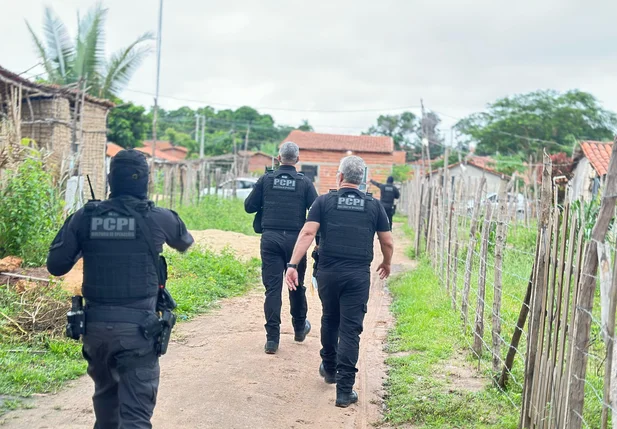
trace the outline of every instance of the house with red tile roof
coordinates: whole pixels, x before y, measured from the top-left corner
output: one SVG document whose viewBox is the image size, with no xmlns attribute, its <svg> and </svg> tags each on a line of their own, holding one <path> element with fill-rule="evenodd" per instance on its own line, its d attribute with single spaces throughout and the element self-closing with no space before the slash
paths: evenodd
<svg viewBox="0 0 617 429">
<path fill-rule="evenodd" d="M 109 158 L 113 157 L 119 152 L 124 149 L 124 148 L 112 142 L 107 142 L 106 156 Z"/>
<path fill-rule="evenodd" d="M 155 149 L 154 155 L 156 161 L 173 162 L 179 162 L 183 160 L 178 158 L 177 158 L 171 153 L 169 151 L 165 151 L 160 149 Z M 145 154 L 146 158 L 150 158 L 152 155 L 152 147 L 138 147 L 134 149 Z"/>
<path fill-rule="evenodd" d="M 326 134 L 293 130 L 283 142 L 292 141 L 300 147 L 300 161 L 297 168 L 313 181 L 319 194 L 323 194 L 336 187 L 336 174 L 341 158 L 350 155 L 356 155 L 362 157 L 368 168 L 368 177 L 379 182 L 384 182 L 391 173 L 394 164 L 405 164 L 405 151 L 394 151 L 394 142 L 391 137 L 362 135 L 358 136 L 352 135 L 346 135 Z M 368 191 L 378 195 L 378 189 L 370 187 Z"/>
<path fill-rule="evenodd" d="M 488 157 L 471 156 L 460 162 L 454 163 L 448 166 L 449 173 L 448 174 L 453 184 L 459 179 L 466 180 L 478 180 L 482 177 L 486 177 L 486 193 L 497 193 L 502 179 L 510 180 L 509 176 L 499 172 L 494 169 L 496 163 L 492 158 Z M 434 180 L 440 180 L 441 176 L 441 168 L 430 172 Z"/>
<path fill-rule="evenodd" d="M 171 156 L 176 160 L 182 160 L 186 158 L 188 154 L 188 149 L 182 146 L 174 146 L 171 142 L 167 141 L 157 141 L 155 149 L 165 153 Z M 151 154 L 153 141 L 147 140 L 142 143 L 145 148 L 149 148 Z"/>
<path fill-rule="evenodd" d="M 574 157 L 575 165 L 570 183 L 573 199 L 583 198 L 587 202 L 597 195 L 607 173 L 612 150 L 613 142 L 609 141 L 605 142 L 593 141 L 581 141 Z"/>
</svg>

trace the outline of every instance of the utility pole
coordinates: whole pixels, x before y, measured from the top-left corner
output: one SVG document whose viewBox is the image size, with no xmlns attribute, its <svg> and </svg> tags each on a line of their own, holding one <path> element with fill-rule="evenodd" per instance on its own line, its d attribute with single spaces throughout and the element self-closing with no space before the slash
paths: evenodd
<svg viewBox="0 0 617 429">
<path fill-rule="evenodd" d="M 199 145 L 200 139 L 199 135 L 200 131 L 200 121 L 201 117 L 197 112 L 195 115 L 196 122 L 195 131 L 195 140 Z M 203 149 L 204 148 L 200 147 L 200 160 L 203 156 Z"/>
<path fill-rule="evenodd" d="M 429 183 L 432 178 L 430 158 L 430 148 L 429 150 L 430 142 L 429 137 L 426 128 L 426 118 L 424 105 L 422 99 L 419 101 L 421 102 L 422 116 L 421 123 L 422 139 L 422 143 L 423 147 L 426 147 L 426 160 L 428 164 Z"/>
<path fill-rule="evenodd" d="M 233 132 L 232 130 L 233 148 L 233 173 L 234 179 L 237 179 L 238 174 L 237 173 L 237 153 L 236 134 L 235 129 Z M 233 198 L 235 198 L 237 194 L 237 180 L 234 180 L 234 182 L 232 188 L 232 194 Z"/>
<path fill-rule="evenodd" d="M 207 116 L 203 115 L 202 117 L 201 128 L 202 126 L 200 145 L 200 159 L 204 158 L 205 142 L 205 131 L 207 119 Z"/>
<path fill-rule="evenodd" d="M 244 173 L 246 173 L 247 168 L 248 156 L 247 152 L 248 148 L 248 145 L 250 130 L 251 123 L 249 122 L 247 126 L 247 129 L 245 137 L 244 148 L 243 162 L 242 171 Z"/>
<path fill-rule="evenodd" d="M 156 88 L 154 101 L 153 122 L 153 139 L 151 157 L 151 165 L 152 183 L 154 186 L 154 169 L 155 151 L 157 143 L 157 130 L 158 108 L 159 87 L 160 81 L 160 63 L 161 57 L 162 27 L 163 5 L 163 0 L 160 0 L 159 7 L 158 27 L 157 34 L 157 42 L 156 79 Z"/>
</svg>

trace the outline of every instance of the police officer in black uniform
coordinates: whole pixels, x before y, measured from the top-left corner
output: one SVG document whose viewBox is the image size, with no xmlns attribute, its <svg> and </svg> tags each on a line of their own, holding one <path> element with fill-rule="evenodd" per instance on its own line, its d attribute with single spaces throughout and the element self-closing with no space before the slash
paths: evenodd
<svg viewBox="0 0 617 429">
<path fill-rule="evenodd" d="M 319 230 L 321 236 L 317 279 L 319 295 L 322 302 L 321 337 L 322 347 L 321 351 L 322 363 L 318 371 L 327 384 L 337 383 L 336 406 L 345 408 L 359 399 L 353 388 L 359 351 L 359 342 L 369 297 L 370 279 L 370 267 L 373 257 L 374 236 L 377 231 L 383 255 L 383 260 L 377 270 L 382 280 L 389 276 L 393 246 L 392 237 L 385 211 L 380 203 L 358 189 L 362 181 L 365 167 L 364 161 L 356 156 L 349 156 L 342 159 L 337 176 L 338 189 L 317 198 L 310 210 L 306 223 L 300 234 L 287 270 L 286 283 L 291 291 L 298 286 L 298 273 L 295 269 Z"/>
<path fill-rule="evenodd" d="M 373 180 L 369 181 L 380 189 L 380 200 L 387 214 L 390 225 L 390 230 L 392 230 L 392 226 L 393 216 L 395 213 L 396 206 L 395 206 L 393 201 L 400 198 L 400 193 L 398 189 L 394 186 L 393 182 L 394 180 L 392 176 L 389 176 L 385 185 Z"/>
<path fill-rule="evenodd" d="M 109 200 L 91 202 L 68 218 L 51 245 L 47 261 L 47 268 L 51 274 L 58 276 L 68 273 L 80 256 L 84 259 L 82 292 L 85 299 L 86 325 L 83 341 L 83 354 L 88 363 L 88 373 L 95 383 L 93 402 L 96 419 L 95 429 L 140 429 L 153 427 L 150 422 L 156 402 L 160 371 L 155 337 L 146 338 L 145 327 L 155 326 L 159 319 L 155 312 L 160 285 L 154 251 L 161 253 L 164 242 L 176 250 L 186 251 L 194 240 L 175 211 L 155 207 L 147 198 L 149 171 L 145 155 L 133 150 L 122 150 L 111 161 L 109 179 L 111 194 Z"/>
<path fill-rule="evenodd" d="M 281 145 L 278 158 L 281 165 L 276 171 L 269 172 L 260 178 L 251 193 L 245 201 L 245 209 L 247 213 L 260 213 L 262 234 L 261 243 L 262 277 L 266 291 L 264 304 L 266 337 L 265 351 L 268 355 L 276 353 L 279 348 L 281 316 L 283 276 L 299 232 L 305 224 L 306 213 L 317 197 L 317 193 L 310 179 L 296 171 L 295 165 L 299 160 L 299 148 L 294 142 L 286 142 Z M 303 342 L 312 327 L 306 317 L 308 308 L 305 294 L 304 279 L 306 268 L 306 250 L 298 262 L 299 284 L 297 288 L 289 293 L 292 321 L 295 334 L 294 341 Z"/>
</svg>

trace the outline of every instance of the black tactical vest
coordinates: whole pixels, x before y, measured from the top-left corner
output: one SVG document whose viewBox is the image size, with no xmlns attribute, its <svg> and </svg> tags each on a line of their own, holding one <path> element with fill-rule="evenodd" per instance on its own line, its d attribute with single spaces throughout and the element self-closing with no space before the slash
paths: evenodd
<svg viewBox="0 0 617 429">
<path fill-rule="evenodd" d="M 386 206 L 391 207 L 394 203 L 395 196 L 395 192 L 394 185 L 390 184 L 387 184 L 382 186 L 380 200 L 384 206 Z"/>
<path fill-rule="evenodd" d="M 123 203 L 112 199 L 101 202 L 90 202 L 86 204 L 82 227 L 82 250 L 84 262 L 83 295 L 86 299 L 103 304 L 126 304 L 139 300 L 156 296 L 159 288 L 157 272 L 150 249 L 138 222 L 128 211 Z M 147 212 L 134 209 L 142 214 Z"/>
<path fill-rule="evenodd" d="M 320 254 L 330 257 L 355 260 L 366 262 L 371 262 L 373 258 L 373 244 L 375 229 L 375 223 L 373 206 L 376 202 L 371 196 L 367 195 L 356 189 L 342 189 L 331 191 L 326 197 L 322 220 L 325 224 L 320 227 L 321 234 L 320 249 Z"/>
<path fill-rule="evenodd" d="M 273 229 L 293 231 L 300 231 L 304 225 L 306 217 L 306 184 L 303 179 L 304 175 L 291 170 L 279 170 L 266 174 L 263 184 L 263 202 L 262 225 L 262 229 Z"/>
</svg>

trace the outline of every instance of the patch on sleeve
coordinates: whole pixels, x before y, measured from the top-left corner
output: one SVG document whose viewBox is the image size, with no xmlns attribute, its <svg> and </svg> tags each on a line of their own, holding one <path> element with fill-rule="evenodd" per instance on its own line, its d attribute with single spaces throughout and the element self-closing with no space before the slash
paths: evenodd
<svg viewBox="0 0 617 429">
<path fill-rule="evenodd" d="M 122 216 L 114 212 L 110 212 L 102 216 L 95 216 L 91 218 L 90 229 L 90 239 L 136 239 L 136 220 L 132 217 Z"/>
</svg>

